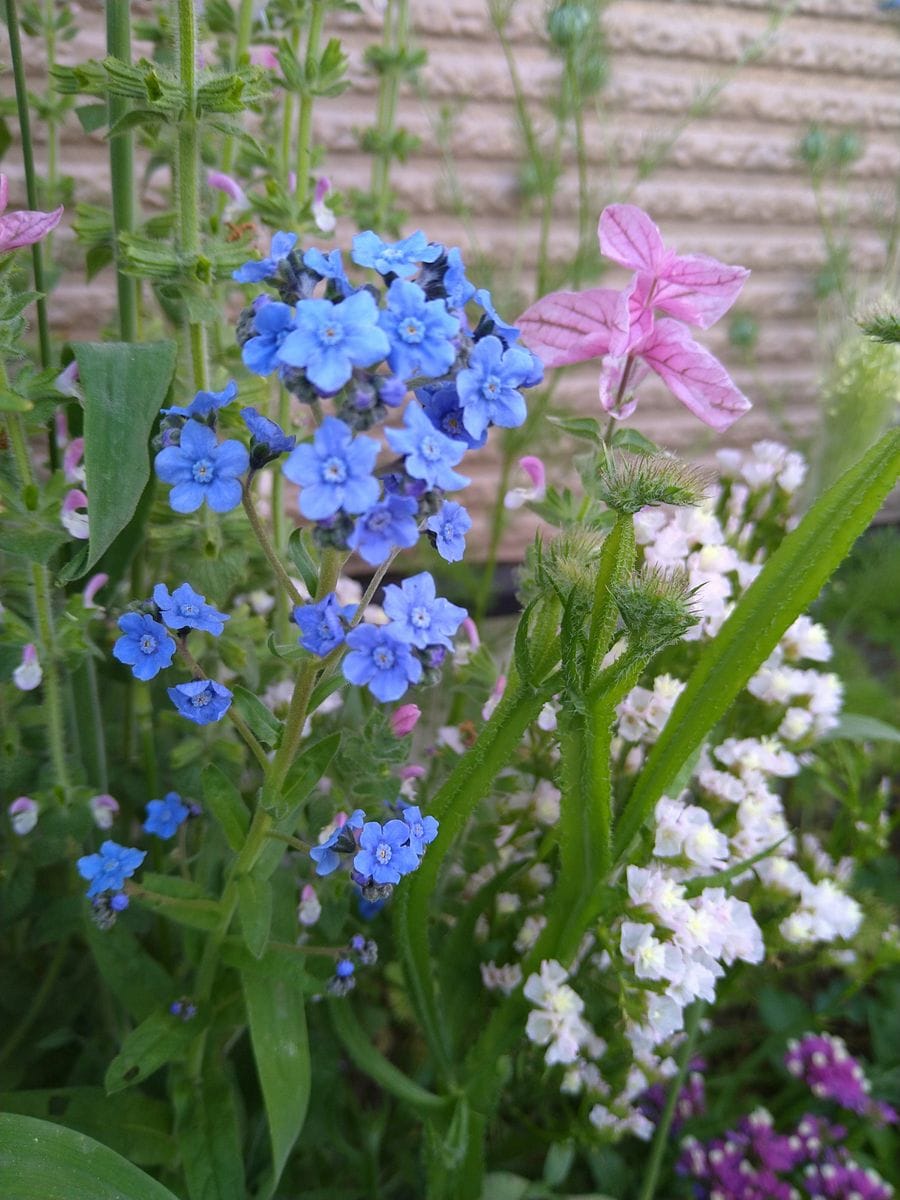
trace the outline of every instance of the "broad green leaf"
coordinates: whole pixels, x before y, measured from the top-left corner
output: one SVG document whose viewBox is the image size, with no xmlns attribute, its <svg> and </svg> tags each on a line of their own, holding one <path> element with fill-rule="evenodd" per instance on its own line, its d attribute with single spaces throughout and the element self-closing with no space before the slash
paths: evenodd
<svg viewBox="0 0 900 1200">
<path fill-rule="evenodd" d="M 900 730 L 876 718 L 852 713 L 842 713 L 837 726 L 825 734 L 823 740 L 885 741 L 900 743 Z"/>
<path fill-rule="evenodd" d="M 242 932 L 248 948 L 256 958 L 260 958 L 265 951 L 269 939 L 272 919 L 272 890 L 269 882 L 254 875 L 244 875 L 238 878 L 239 908 Z"/>
<path fill-rule="evenodd" d="M 90 537 L 86 545 L 59 573 L 60 582 L 67 583 L 87 573 L 132 518 L 150 475 L 149 434 L 165 397 L 175 368 L 176 343 L 167 341 L 143 344 L 121 343 L 73 343 L 73 349 L 78 363 L 80 384 L 84 397 L 84 422 L 86 489 L 90 499 Z"/>
<path fill-rule="evenodd" d="M 176 1121 L 176 1133 L 190 1200 L 239 1200 L 246 1195 L 240 1136 L 233 1087 L 217 1057 L 208 1056 L 203 1066 L 202 1081 L 196 1084 L 180 1073 L 173 1087 Z"/>
<path fill-rule="evenodd" d="M 216 928 L 221 918 L 221 909 L 219 903 L 206 895 L 199 884 L 174 876 L 166 876 L 145 872 L 140 886 L 133 893 L 136 902 L 163 917 L 189 927 L 206 931 Z"/>
<path fill-rule="evenodd" d="M 276 816 L 284 813 L 303 803 L 326 772 L 339 744 L 341 736 L 339 732 L 335 732 L 304 749 L 292 765 L 286 777 L 281 796 L 274 811 Z"/>
<path fill-rule="evenodd" d="M 250 975 L 262 981 L 268 981 L 280 979 L 286 982 L 296 991 L 311 995 L 321 994 L 322 980 L 307 973 L 304 961 L 304 955 L 291 943 L 270 942 L 264 954 L 258 958 L 252 955 L 241 938 L 234 936 L 224 938 L 221 949 L 221 961 L 237 969 L 245 976 Z"/>
<path fill-rule="evenodd" d="M 254 1057 L 266 1111 L 271 1143 L 273 1171 L 261 1196 L 271 1196 L 277 1185 L 294 1144 L 304 1124 L 311 1091 L 311 1065 L 303 993 L 284 978 L 266 979 L 251 973 L 242 973 L 242 981 Z"/>
<path fill-rule="evenodd" d="M 547 421 L 552 425 L 573 437 L 591 442 L 595 445 L 600 445 L 603 439 L 599 422 L 593 417 L 551 416 L 547 415 Z"/>
<path fill-rule="evenodd" d="M 103 981 L 117 999 L 135 1020 L 142 1021 L 171 1001 L 175 993 L 175 984 L 162 966 L 144 948 L 123 923 L 119 923 L 110 930 L 100 931 L 92 921 L 86 920 L 83 932 Z"/>
<path fill-rule="evenodd" d="M 243 686 L 235 685 L 233 691 L 235 707 L 258 739 L 270 747 L 277 747 L 280 742 L 284 722 L 277 719 L 259 698 Z"/>
<path fill-rule="evenodd" d="M 239 851 L 244 843 L 249 825 L 249 813 L 239 790 L 215 764 L 207 764 L 202 773 L 202 781 L 204 800 L 207 808 L 223 830 L 229 846 L 233 851 Z"/>
<path fill-rule="evenodd" d="M 310 595 L 315 596 L 318 586 L 318 566 L 309 548 L 309 534 L 302 528 L 296 527 L 291 534 L 288 543 L 288 552 L 294 564 Z"/>
<path fill-rule="evenodd" d="M 87 1136 L 64 1127 L 31 1117 L 0 1112 L 0 1195 L 5 1200 L 150 1200 L 176 1200 L 172 1193 L 117 1153 Z"/>
<path fill-rule="evenodd" d="M 611 445 L 616 448 L 629 450 L 633 452 L 648 455 L 654 455 L 660 453 L 660 447 L 635 429 L 627 428 L 619 428 L 612 434 Z"/>
<path fill-rule="evenodd" d="M 119 1053 L 109 1065 L 104 1080 L 105 1091 L 110 1095 L 137 1084 L 167 1063 L 180 1060 L 201 1027 L 199 1016 L 188 1022 L 166 1012 L 158 1012 L 151 1015 L 127 1035 Z"/>
<path fill-rule="evenodd" d="M 742 597 L 718 634 L 704 649 L 665 727 L 644 764 L 616 831 L 616 857 L 622 856 L 661 796 L 668 790 L 681 768 L 728 709 L 748 680 L 770 654 L 787 628 L 810 604 L 868 524 L 894 484 L 900 469 L 900 431 L 892 431 L 886 435 L 812 505 L 795 530 L 787 535 Z"/>
<path fill-rule="evenodd" d="M 0 392 L 0 412 L 24 413 L 30 411 L 33 407 L 33 403 L 29 400 L 8 389 L 2 389 Z"/>
</svg>

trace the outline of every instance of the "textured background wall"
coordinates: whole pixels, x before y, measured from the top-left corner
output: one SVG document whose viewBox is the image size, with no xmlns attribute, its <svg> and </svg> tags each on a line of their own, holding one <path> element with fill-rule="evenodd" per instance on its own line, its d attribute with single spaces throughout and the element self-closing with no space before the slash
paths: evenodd
<svg viewBox="0 0 900 1200">
<path fill-rule="evenodd" d="M 588 112 L 586 132 L 597 209 L 631 187 L 639 158 L 655 145 L 673 138 L 662 166 L 632 196 L 655 216 L 668 242 L 685 251 L 706 252 L 753 269 L 739 307 L 758 321 L 759 339 L 753 364 L 728 344 L 726 324 L 700 338 L 723 358 L 756 407 L 727 436 L 730 443 L 746 444 L 761 436 L 809 433 L 815 419 L 821 365 L 813 281 L 826 256 L 812 189 L 795 153 L 811 123 L 860 133 L 865 149 L 841 185 L 827 184 L 821 197 L 827 219 L 846 221 L 856 266 L 876 279 L 885 270 L 885 216 L 895 208 L 900 164 L 900 29 L 869 0 L 799 0 L 757 58 L 741 66 L 749 48 L 765 35 L 773 9 L 763 0 L 612 0 L 603 17 L 613 64 L 601 111 Z M 421 149 L 392 175 L 412 229 L 422 226 L 432 238 L 459 243 L 471 258 L 476 248 L 501 264 L 494 291 L 533 300 L 537 223 L 520 196 L 521 137 L 516 125 L 510 82 L 484 0 L 412 0 L 415 39 L 430 56 L 419 88 L 402 94 L 398 121 L 422 139 Z M 340 188 L 366 185 L 370 162 L 359 152 L 355 130 L 371 122 L 376 83 L 362 63 L 363 49 L 380 36 L 380 13 L 371 1 L 361 14 L 344 14 L 332 22 L 351 54 L 354 86 L 346 95 L 320 104 L 316 134 L 326 149 L 325 169 Z M 543 0 L 519 0 L 509 28 L 524 88 L 540 121 L 542 102 L 558 89 L 559 67 L 545 45 Z M 89 285 L 67 272 L 54 307 L 59 330 L 90 337 L 112 306 L 109 272 Z M 712 443 L 678 402 L 651 388 L 634 422 L 669 445 L 702 454 Z M 107 190 L 106 147 L 101 138 L 86 139 L 74 121 L 62 144 L 62 169 L 75 177 L 78 199 L 100 200 Z M 575 247 L 576 175 L 572 164 L 558 189 L 551 243 L 564 258 Z M 102 54 L 102 9 L 95 2 L 80 7 L 78 38 L 64 50 L 66 62 Z M 572 370 L 558 391 L 558 403 L 588 411 L 596 409 L 596 367 Z M 442 110 L 451 114 L 449 144 L 472 222 L 453 215 L 439 130 Z M 685 125 L 683 119 L 700 93 L 717 79 L 726 83 L 710 110 Z M 476 485 L 487 498 L 496 494 L 495 457 L 484 453 Z M 529 534 L 528 518 L 518 517 L 505 545 L 505 557 L 514 557 Z M 347 242 L 353 231 L 345 221 L 337 232 Z M 550 437 L 534 451 L 555 453 Z M 15 149 L 5 163 L 15 180 Z"/>
</svg>

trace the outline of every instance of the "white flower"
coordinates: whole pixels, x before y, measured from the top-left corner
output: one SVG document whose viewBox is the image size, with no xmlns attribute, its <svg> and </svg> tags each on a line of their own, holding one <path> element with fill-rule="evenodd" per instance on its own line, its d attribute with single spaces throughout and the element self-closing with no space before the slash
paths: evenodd
<svg viewBox="0 0 900 1200">
<path fill-rule="evenodd" d="M 620 949 L 624 959 L 633 966 L 637 978 L 654 981 L 665 979 L 671 982 L 681 977 L 684 973 L 685 965 L 682 953 L 675 945 L 659 941 L 654 935 L 654 929 L 651 925 L 625 921 L 621 927 Z"/>
<path fill-rule="evenodd" d="M 514 947 L 519 954 L 525 954 L 534 944 L 546 924 L 546 917 L 542 915 L 533 915 L 526 918 L 514 943 Z"/>
<path fill-rule="evenodd" d="M 110 794 L 98 794 L 90 799 L 89 804 L 94 821 L 98 828 L 105 831 L 110 829 L 119 811 L 119 804 Z"/>
<path fill-rule="evenodd" d="M 800 615 L 781 638 L 780 646 L 786 658 L 791 661 L 809 660 L 819 662 L 826 662 L 830 660 L 832 652 L 827 632 L 822 625 L 812 621 L 807 615 Z"/>
<path fill-rule="evenodd" d="M 499 990 L 505 995 L 509 995 L 521 984 L 522 976 L 521 966 L 517 963 L 510 963 L 499 967 L 492 961 L 481 964 L 480 968 L 483 985 L 487 990 Z"/>
<path fill-rule="evenodd" d="M 553 701 L 548 701 L 542 708 L 538 716 L 537 721 L 538 727 L 546 732 L 551 732 L 556 730 L 557 726 L 557 721 L 558 705 Z"/>
<path fill-rule="evenodd" d="M 556 960 L 545 960 L 541 963 L 540 974 L 532 974 L 524 984 L 524 995 L 536 1008 L 528 1016 L 526 1024 L 526 1036 L 537 1045 L 548 1047 L 545 1056 L 546 1064 L 571 1063 L 577 1059 L 579 1048 L 589 1032 L 581 1018 L 584 1002 L 566 982 L 568 974 Z"/>
<path fill-rule="evenodd" d="M 303 886 L 297 912 L 298 920 L 301 925 L 308 927 L 316 924 L 321 915 L 322 908 L 314 887 L 310 883 Z"/>
<path fill-rule="evenodd" d="M 541 779 L 536 787 L 533 800 L 534 813 L 537 821 L 545 825 L 555 825 L 559 819 L 561 794 L 560 790 L 547 780 Z"/>
<path fill-rule="evenodd" d="M 31 832 L 36 826 L 40 810 L 38 804 L 29 797 L 20 796 L 8 806 L 8 813 L 14 832 L 20 836 L 24 836 Z"/>
</svg>

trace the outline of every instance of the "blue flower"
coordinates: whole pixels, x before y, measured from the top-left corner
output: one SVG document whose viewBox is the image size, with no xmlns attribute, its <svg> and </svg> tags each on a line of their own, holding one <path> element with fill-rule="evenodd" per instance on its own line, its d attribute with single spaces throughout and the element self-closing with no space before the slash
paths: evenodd
<svg viewBox="0 0 900 1200">
<path fill-rule="evenodd" d="M 447 266 L 443 281 L 447 296 L 447 302 L 451 308 L 462 309 L 466 304 L 476 293 L 475 286 L 465 277 L 465 269 L 459 249 L 455 247 L 447 250 Z"/>
<path fill-rule="evenodd" d="M 340 606 L 335 593 L 330 593 L 322 601 L 301 606 L 296 606 L 293 610 L 293 618 L 301 631 L 299 642 L 301 646 L 317 656 L 324 657 L 344 641 L 345 635 L 344 620 L 351 620 L 356 610 L 356 605 Z"/>
<path fill-rule="evenodd" d="M 419 864 L 419 857 L 409 844 L 410 829 L 404 820 L 394 819 L 382 825 L 377 822 L 365 822 L 360 839 L 360 849 L 353 860 L 354 870 L 381 885 L 398 883 L 402 876 L 416 870 Z"/>
<path fill-rule="evenodd" d="M 270 375 L 279 365 L 279 351 L 287 337 L 294 330 L 294 315 L 289 305 L 276 301 L 270 301 L 259 306 L 254 313 L 252 322 L 255 336 L 249 338 L 242 346 L 242 359 L 247 369 L 262 376 Z"/>
<path fill-rule="evenodd" d="M 260 260 L 251 260 L 235 270 L 232 275 L 233 279 L 240 283 L 252 283 L 261 282 L 273 277 L 277 274 L 281 261 L 285 259 L 293 249 L 297 241 L 297 235 L 293 233 L 277 232 L 272 238 L 270 255 Z"/>
<path fill-rule="evenodd" d="M 167 689 L 168 695 L 181 715 L 200 725 L 207 725 L 222 719 L 232 702 L 232 694 L 226 687 L 212 680 L 198 679 Z"/>
<path fill-rule="evenodd" d="M 532 355 L 526 350 L 514 347 L 506 350 L 498 337 L 488 336 L 479 341 L 472 349 L 469 360 L 469 366 L 458 373 L 456 382 L 466 430 L 474 437 L 479 437 L 491 424 L 506 428 L 523 425 L 527 414 L 524 400 L 517 388 L 522 386 L 533 370 Z"/>
<path fill-rule="evenodd" d="M 131 667 L 134 677 L 145 682 L 155 677 L 159 671 L 170 666 L 176 649 L 176 644 L 163 625 L 147 615 L 132 612 L 123 614 L 118 621 L 118 626 L 123 634 L 113 646 L 113 656 L 119 661 Z"/>
<path fill-rule="evenodd" d="M 144 831 L 164 839 L 168 839 L 174 836 L 180 826 L 189 817 L 190 809 L 182 803 L 180 795 L 174 791 L 166 794 L 162 800 L 156 799 L 149 801 L 147 805 L 147 818 L 143 825 Z"/>
<path fill-rule="evenodd" d="M 438 513 L 430 517 L 426 523 L 426 528 L 435 535 L 435 547 L 442 558 L 448 562 L 457 562 L 462 560 L 465 552 L 465 535 L 472 525 L 471 517 L 463 506 L 453 501 L 445 501 Z"/>
<path fill-rule="evenodd" d="M 316 875 L 325 876 L 331 873 L 341 865 L 341 853 L 349 853 L 356 850 L 356 842 L 353 833 L 362 829 L 365 819 L 364 810 L 356 809 L 344 824 L 335 828 L 325 841 L 310 849 L 310 857 L 316 864 Z"/>
<path fill-rule="evenodd" d="M 332 516 L 342 509 L 353 514 L 364 512 L 377 502 L 379 495 L 379 483 L 372 473 L 379 450 L 379 442 L 364 436 L 354 438 L 348 424 L 328 415 L 316 431 L 312 443 L 303 443 L 295 448 L 282 466 L 286 477 L 302 487 L 299 506 L 301 514 L 311 520 L 321 520 Z"/>
<path fill-rule="evenodd" d="M 402 816 L 404 821 L 409 827 L 409 842 L 412 849 L 419 855 L 423 854 L 426 845 L 434 841 L 437 836 L 439 828 L 439 822 L 432 816 L 428 815 L 423 817 L 418 806 L 406 806 L 403 810 Z"/>
<path fill-rule="evenodd" d="M 396 408 L 402 404 L 408 390 L 406 381 L 395 376 L 379 377 L 378 383 L 379 389 L 379 398 L 386 407 Z"/>
<path fill-rule="evenodd" d="M 283 341 L 278 352 L 279 362 L 304 369 L 309 380 L 322 394 L 334 394 L 348 382 L 354 367 L 370 367 L 385 359 L 390 348 L 386 335 L 378 326 L 378 308 L 370 292 L 362 290 L 335 304 L 323 299 L 306 299 L 298 303 L 295 312 L 295 327 Z"/>
<path fill-rule="evenodd" d="M 221 392 L 198 391 L 188 406 L 164 408 L 160 410 L 162 414 L 178 416 L 187 418 L 198 417 L 205 417 L 231 403 L 236 397 L 238 393 L 237 383 L 231 379 Z"/>
<path fill-rule="evenodd" d="M 235 439 L 217 443 L 214 432 L 207 426 L 191 420 L 183 426 L 179 445 L 166 447 L 155 456 L 155 472 L 163 482 L 174 485 L 169 496 L 169 502 L 174 511 L 181 513 L 195 512 L 205 500 L 213 511 L 223 513 L 235 508 L 241 501 L 241 485 L 238 479 L 250 467 L 247 448 Z"/>
<path fill-rule="evenodd" d="M 437 487 L 448 491 L 465 487 L 471 480 L 451 469 L 462 459 L 468 447 L 465 441 L 451 439 L 437 429 L 418 403 L 412 402 L 407 407 L 404 414 L 405 430 L 387 429 L 384 434 L 393 450 L 405 455 L 405 469 L 410 476 L 424 481 L 430 489 Z"/>
<path fill-rule="evenodd" d="M 342 663 L 343 674 L 349 682 L 360 686 L 367 685 L 375 697 L 383 702 L 399 699 L 406 691 L 410 683 L 418 683 L 422 676 L 422 666 L 408 646 L 385 626 L 359 625 L 348 633 L 346 640 L 351 652 L 346 655 Z"/>
<path fill-rule="evenodd" d="M 452 638 L 467 615 L 466 610 L 436 595 L 434 579 L 427 571 L 404 580 L 400 586 L 388 585 L 384 592 L 383 610 L 390 619 L 387 631 L 402 642 L 423 649 L 437 644 L 452 650 Z"/>
<path fill-rule="evenodd" d="M 106 841 L 101 845 L 100 852 L 78 858 L 76 864 L 79 874 L 90 883 L 87 893 L 88 898 L 92 898 L 106 891 L 118 892 L 123 888 L 125 879 L 133 875 L 140 866 L 146 856 L 146 851 L 124 847 L 112 841 Z"/>
<path fill-rule="evenodd" d="M 448 383 L 439 385 L 429 385 L 415 392 L 433 426 L 452 439 L 463 441 L 472 449 L 480 448 L 487 442 L 487 433 L 486 429 L 477 439 L 471 436 L 463 422 L 463 412 L 455 384 Z"/>
<path fill-rule="evenodd" d="M 343 265 L 341 251 L 333 248 L 328 254 L 323 253 L 319 248 L 312 247 L 305 251 L 303 258 L 304 265 L 322 278 L 332 282 L 344 297 L 352 295 L 356 290 L 347 278 Z"/>
<path fill-rule="evenodd" d="M 246 407 L 241 410 L 241 415 L 251 435 L 251 451 L 261 450 L 269 462 L 283 453 L 290 452 L 296 446 L 296 436 L 287 436 L 277 423 L 260 414 L 254 407 Z"/>
<path fill-rule="evenodd" d="M 384 276 L 391 274 L 406 280 L 416 273 L 421 262 L 435 262 L 443 252 L 440 245 L 429 243 L 425 234 L 421 230 L 394 244 L 386 243 L 371 230 L 354 235 L 351 256 L 356 264 L 374 269 Z"/>
<path fill-rule="evenodd" d="M 419 534 L 416 518 L 418 505 L 415 499 L 390 493 L 384 501 L 373 506 L 358 519 L 348 541 L 349 548 L 356 550 L 369 564 L 378 565 L 384 562 L 395 548 L 409 548 L 416 544 Z"/>
<path fill-rule="evenodd" d="M 218 612 L 206 603 L 205 597 L 197 593 L 185 582 L 170 595 L 167 586 L 161 583 L 153 588 L 153 600 L 159 610 L 163 621 L 171 629 L 193 628 L 219 636 L 223 632 L 224 622 L 230 619 L 229 615 Z"/>
<path fill-rule="evenodd" d="M 500 338 L 508 345 L 512 345 L 517 342 L 520 336 L 519 328 L 508 324 L 500 317 L 492 303 L 491 293 L 486 289 L 478 289 L 474 294 L 474 298 L 477 304 L 484 310 L 492 325 L 490 332 Z"/>
<path fill-rule="evenodd" d="M 450 313 L 442 299 L 428 300 L 423 290 L 416 284 L 398 279 L 392 283 L 387 296 L 387 307 L 380 312 L 378 322 L 390 341 L 389 366 L 396 375 L 405 379 L 417 374 L 433 377 L 439 377 L 449 371 L 457 357 L 457 348 L 453 340 L 459 331 L 459 319 Z"/>
</svg>

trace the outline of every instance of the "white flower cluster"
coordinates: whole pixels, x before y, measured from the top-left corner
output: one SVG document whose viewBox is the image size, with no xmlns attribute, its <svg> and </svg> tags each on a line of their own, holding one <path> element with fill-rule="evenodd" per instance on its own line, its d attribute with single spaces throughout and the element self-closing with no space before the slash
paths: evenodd
<svg viewBox="0 0 900 1200">
<path fill-rule="evenodd" d="M 567 983 L 568 973 L 556 960 L 545 960 L 541 962 L 540 973 L 530 975 L 524 986 L 524 995 L 535 1007 L 528 1017 L 526 1025 L 526 1035 L 535 1044 L 546 1048 L 545 1059 L 548 1065 L 573 1063 L 578 1059 L 580 1049 L 592 1032 L 583 1019 L 584 1001 Z"/>
<path fill-rule="evenodd" d="M 753 445 L 751 455 L 732 449 L 719 450 L 716 456 L 721 477 L 736 481 L 751 493 L 775 486 L 789 496 L 797 491 L 805 479 L 807 468 L 802 455 L 788 450 L 784 445 L 770 440 L 762 440 Z"/>
<path fill-rule="evenodd" d="M 825 629 L 806 616 L 800 616 L 789 629 L 774 652 L 763 666 L 748 682 L 747 689 L 760 702 L 783 710 L 777 735 L 789 743 L 806 743 L 819 738 L 837 725 L 842 705 L 843 689 L 838 675 L 810 669 L 799 669 L 791 664 L 805 660 L 824 663 L 831 658 L 831 647 Z"/>
</svg>

